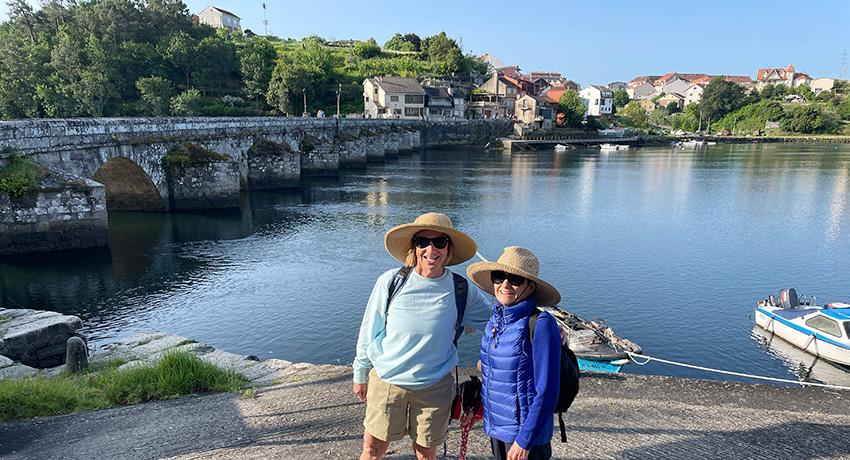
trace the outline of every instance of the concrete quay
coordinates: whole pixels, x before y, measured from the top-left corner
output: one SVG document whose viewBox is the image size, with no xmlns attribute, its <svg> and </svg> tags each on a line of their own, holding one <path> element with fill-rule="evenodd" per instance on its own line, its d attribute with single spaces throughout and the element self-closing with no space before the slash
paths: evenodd
<svg viewBox="0 0 850 460">
<path fill-rule="evenodd" d="M 207 395 L 71 415 L 0 424 L 0 457 L 7 459 L 261 459 L 354 459 L 360 453 L 364 407 L 351 396 L 351 369 L 343 366 L 321 366 L 321 372 L 311 373 L 304 364 L 299 373 L 273 386 L 257 389 L 255 398 L 245 399 L 236 394 Z M 617 376 L 583 375 L 580 394 L 567 416 L 568 443 L 553 439 L 554 459 L 670 459 L 718 458 L 755 459 L 850 458 L 850 393 L 812 388 L 795 388 L 626 374 Z M 489 443 L 478 424 L 470 435 L 468 459 L 490 459 Z M 413 459 L 408 440 L 392 443 L 387 459 Z M 449 435 L 447 458 L 457 459 L 460 435 L 455 423 Z"/>
</svg>

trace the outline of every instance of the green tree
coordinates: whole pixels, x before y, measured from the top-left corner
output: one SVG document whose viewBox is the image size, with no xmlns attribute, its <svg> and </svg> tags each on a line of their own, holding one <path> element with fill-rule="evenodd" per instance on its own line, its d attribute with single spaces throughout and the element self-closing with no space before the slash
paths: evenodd
<svg viewBox="0 0 850 460">
<path fill-rule="evenodd" d="M 736 110 L 743 106 L 744 92 L 742 87 L 735 83 L 719 78 L 714 78 L 709 82 L 704 91 L 700 103 L 700 107 L 702 114 L 712 120 L 718 120 L 727 114 Z"/>
<path fill-rule="evenodd" d="M 613 101 L 615 107 L 620 108 L 625 107 L 630 101 L 628 94 L 625 90 L 622 89 L 614 91 L 614 96 Z"/>
<path fill-rule="evenodd" d="M 800 133 L 835 133 L 838 129 L 838 123 L 830 116 L 814 106 L 795 106 L 790 109 L 787 117 L 781 121 L 780 126 L 783 130 Z"/>
<path fill-rule="evenodd" d="M 455 41 L 447 36 L 445 32 L 440 33 L 426 38 L 422 43 L 422 48 L 436 73 L 446 75 L 458 72 L 461 67 L 461 63 L 463 56 L 460 48 Z"/>
<path fill-rule="evenodd" d="M 678 103 L 674 101 L 671 101 L 666 105 L 665 110 L 667 114 L 672 114 L 680 111 Z"/>
<path fill-rule="evenodd" d="M 625 106 L 625 108 L 622 113 L 629 125 L 638 128 L 644 129 L 648 127 L 648 115 L 645 109 L 637 102 L 631 102 Z"/>
<path fill-rule="evenodd" d="M 421 44 L 422 40 L 415 34 L 410 33 L 405 35 L 398 33 L 396 33 L 385 43 L 384 48 L 389 50 L 402 51 L 406 51 L 410 52 L 415 51 L 420 51 Z"/>
<path fill-rule="evenodd" d="M 201 95 L 200 91 L 195 88 L 190 88 L 171 98 L 171 110 L 172 114 L 180 116 L 192 116 L 197 115 L 200 109 Z"/>
<path fill-rule="evenodd" d="M 759 96 L 763 99 L 774 99 L 772 100 L 780 99 L 788 94 L 789 88 L 783 85 L 774 85 L 766 85 L 761 91 Z"/>
<path fill-rule="evenodd" d="M 840 117 L 845 120 L 850 121 L 850 98 L 846 98 L 837 108 L 837 112 Z"/>
<path fill-rule="evenodd" d="M 815 95 L 811 89 L 809 85 L 803 85 L 797 86 L 796 90 L 796 94 L 808 101 L 812 101 L 815 99 Z"/>
<path fill-rule="evenodd" d="M 72 87 L 75 96 L 86 112 L 93 117 L 103 117 L 105 105 L 118 94 L 117 87 L 116 74 L 106 50 L 94 35 L 89 35 L 86 43 L 85 54 L 88 63 L 79 73 L 79 78 Z"/>
<path fill-rule="evenodd" d="M 354 55 L 364 59 L 374 58 L 375 57 L 380 56 L 381 51 L 380 47 L 374 39 L 375 38 L 371 38 L 364 42 L 358 41 L 355 45 L 352 51 Z"/>
<path fill-rule="evenodd" d="M 202 38 L 194 50 L 193 62 L 191 72 L 194 84 L 204 95 L 221 93 L 229 89 L 240 89 L 239 63 L 235 46 L 221 37 L 216 35 Z"/>
<path fill-rule="evenodd" d="M 267 94 L 277 54 L 273 46 L 265 38 L 253 37 L 246 41 L 245 45 L 239 50 L 238 54 L 244 91 L 248 98 L 255 101 L 257 110 Z"/>
<path fill-rule="evenodd" d="M 173 34 L 165 39 L 163 46 L 163 54 L 167 61 L 185 77 L 187 87 L 191 85 L 190 79 L 196 60 L 195 54 L 197 43 L 188 33 L 180 31 Z"/>
<path fill-rule="evenodd" d="M 316 41 L 302 42 L 303 48 L 287 54 L 278 60 L 272 75 L 267 96 L 268 104 L 283 113 L 295 113 L 295 108 L 301 106 L 301 99 L 303 94 L 307 95 L 309 101 L 314 101 L 329 89 L 333 70 L 333 56 Z"/>
<path fill-rule="evenodd" d="M 155 76 L 143 77 L 138 79 L 135 86 L 138 90 L 146 115 L 163 116 L 169 113 L 170 102 L 174 92 L 171 82 L 161 77 Z"/>
<path fill-rule="evenodd" d="M 558 112 L 564 114 L 564 125 L 571 127 L 580 127 L 583 119 L 584 119 L 587 108 L 583 101 L 576 92 L 569 90 L 563 93 L 559 100 L 558 107 L 559 105 Z"/>
</svg>

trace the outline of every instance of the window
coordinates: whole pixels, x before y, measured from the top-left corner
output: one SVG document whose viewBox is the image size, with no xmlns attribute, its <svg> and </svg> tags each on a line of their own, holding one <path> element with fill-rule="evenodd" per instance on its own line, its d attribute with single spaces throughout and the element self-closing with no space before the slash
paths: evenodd
<svg viewBox="0 0 850 460">
<path fill-rule="evenodd" d="M 837 337 L 841 337 L 841 331 L 838 322 L 821 315 L 818 315 L 807 320 L 805 324 L 810 327 L 817 330 Z"/>
<path fill-rule="evenodd" d="M 419 116 L 420 114 L 420 109 L 418 108 L 405 108 L 405 116 Z"/>
<path fill-rule="evenodd" d="M 405 103 L 410 104 L 423 104 L 424 102 L 424 96 L 422 95 L 405 95 L 404 100 Z"/>
<path fill-rule="evenodd" d="M 400 115 L 401 113 L 401 109 L 393 109 L 393 114 Z"/>
<path fill-rule="evenodd" d="M 397 102 L 399 101 L 399 97 L 397 96 L 390 96 L 390 102 Z"/>
<path fill-rule="evenodd" d="M 846 321 L 844 324 L 847 336 L 850 337 L 850 321 Z"/>
</svg>

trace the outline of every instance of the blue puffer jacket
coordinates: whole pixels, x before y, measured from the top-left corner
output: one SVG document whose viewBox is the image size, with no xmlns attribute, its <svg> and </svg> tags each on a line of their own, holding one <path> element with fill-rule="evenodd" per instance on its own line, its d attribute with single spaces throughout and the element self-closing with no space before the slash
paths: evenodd
<svg viewBox="0 0 850 460">
<path fill-rule="evenodd" d="M 560 337 L 553 318 L 545 312 L 539 315 L 534 336 L 534 348 L 530 343 L 528 326 L 530 315 L 535 311 L 536 301 L 530 298 L 507 308 L 497 302 L 483 336 L 480 357 L 482 365 L 482 399 L 484 403 L 484 430 L 491 437 L 502 441 L 510 445 L 515 441 L 525 449 L 548 443 L 551 439 L 553 430 L 553 410 L 557 401 L 560 372 Z"/>
</svg>

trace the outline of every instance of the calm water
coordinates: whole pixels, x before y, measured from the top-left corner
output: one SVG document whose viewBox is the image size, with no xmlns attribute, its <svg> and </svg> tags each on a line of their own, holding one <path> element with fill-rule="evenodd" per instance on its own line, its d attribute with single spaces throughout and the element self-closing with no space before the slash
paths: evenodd
<svg viewBox="0 0 850 460">
<path fill-rule="evenodd" d="M 784 287 L 796 287 L 800 294 L 817 294 L 819 301 L 850 300 L 850 216 L 847 209 L 850 181 L 850 146 L 812 145 L 737 145 L 686 152 L 652 147 L 605 155 L 596 150 L 515 154 L 462 149 L 424 152 L 359 171 L 344 171 L 338 180 L 308 183 L 300 192 L 270 192 L 246 194 L 239 212 L 192 214 L 110 214 L 110 249 L 0 260 L 0 305 L 62 311 L 83 317 L 87 333 L 98 343 L 143 330 L 162 330 L 190 337 L 238 353 L 318 363 L 350 363 L 365 302 L 377 275 L 397 265 L 382 247 L 383 232 L 428 210 L 448 213 L 459 227 L 476 238 L 483 256 L 495 259 L 506 245 L 523 245 L 540 255 L 543 276 L 561 290 L 566 307 L 586 318 L 602 318 L 620 334 L 641 344 L 647 354 L 697 364 L 792 379 L 797 362 L 763 348 L 752 336 L 754 302 Z M 698 371 L 653 364 L 626 367 L 631 372 L 716 378 Z M 465 336 L 461 342 L 463 363 L 473 363 L 480 336 Z"/>
</svg>

